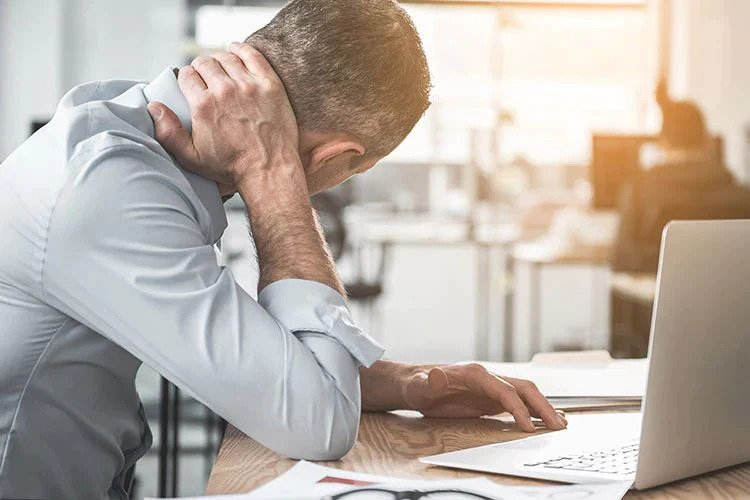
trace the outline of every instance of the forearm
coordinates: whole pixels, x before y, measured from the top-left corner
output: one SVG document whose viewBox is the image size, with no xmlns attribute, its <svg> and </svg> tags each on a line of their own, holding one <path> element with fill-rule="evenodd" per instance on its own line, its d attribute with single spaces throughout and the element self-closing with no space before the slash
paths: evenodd
<svg viewBox="0 0 750 500">
<path fill-rule="evenodd" d="M 239 191 L 248 209 L 251 228 L 257 251 L 260 270 L 259 290 L 276 281 L 288 278 L 306 279 L 327 285 L 345 297 L 345 290 L 336 272 L 334 264 L 310 201 L 302 168 L 298 165 L 280 167 L 278 172 L 255 178 L 239 187 Z"/>
<path fill-rule="evenodd" d="M 419 366 L 382 360 L 375 363 L 369 368 L 360 367 L 360 382 L 362 398 L 362 410 L 374 412 L 379 411 L 387 411 L 399 409 L 409 409 L 404 399 L 404 390 L 409 380 L 420 368 Z"/>
</svg>

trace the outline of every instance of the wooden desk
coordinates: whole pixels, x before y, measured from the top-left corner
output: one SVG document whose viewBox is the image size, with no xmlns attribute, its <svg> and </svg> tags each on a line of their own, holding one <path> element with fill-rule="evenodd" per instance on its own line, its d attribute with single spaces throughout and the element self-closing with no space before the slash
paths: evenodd
<svg viewBox="0 0 750 500">
<path fill-rule="evenodd" d="M 438 478 L 465 478 L 479 476 L 483 474 L 429 466 L 416 461 L 421 456 L 516 439 L 524 435 L 509 424 L 490 419 L 428 419 L 409 415 L 385 414 L 365 414 L 362 419 L 358 441 L 353 450 L 341 461 L 323 463 L 328 466 L 361 472 L 405 477 Z M 296 461 L 286 459 L 263 447 L 230 426 L 227 432 L 207 485 L 207 494 L 223 494 L 247 492 L 263 484 L 292 467 Z M 750 498 L 750 465 L 743 465 L 643 492 L 629 492 L 628 498 L 655 499 Z M 499 483 L 537 485 L 545 482 L 498 475 L 485 475 Z"/>
</svg>

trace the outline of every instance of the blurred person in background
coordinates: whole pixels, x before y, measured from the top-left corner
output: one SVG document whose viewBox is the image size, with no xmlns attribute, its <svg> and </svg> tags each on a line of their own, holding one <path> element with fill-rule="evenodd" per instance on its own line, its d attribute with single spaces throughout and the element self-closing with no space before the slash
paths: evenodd
<svg viewBox="0 0 750 500">
<path fill-rule="evenodd" d="M 623 272 L 657 273 L 662 231 L 667 223 L 674 220 L 750 218 L 750 190 L 738 184 L 722 161 L 717 142 L 708 131 L 703 114 L 695 103 L 688 101 L 675 101 L 669 97 L 666 82 L 662 81 L 657 87 L 656 100 L 662 113 L 662 127 L 656 144 L 646 145 L 642 151 L 642 168 L 622 191 L 619 205 L 620 223 L 614 248 L 613 270 Z"/>
</svg>

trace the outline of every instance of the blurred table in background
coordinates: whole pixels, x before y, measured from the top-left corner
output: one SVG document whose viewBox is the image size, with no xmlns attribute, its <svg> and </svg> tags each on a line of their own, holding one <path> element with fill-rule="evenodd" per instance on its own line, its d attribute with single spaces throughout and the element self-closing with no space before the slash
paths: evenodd
<svg viewBox="0 0 750 500">
<path fill-rule="evenodd" d="M 610 268 L 609 259 L 610 247 L 584 246 L 561 250 L 549 241 L 540 240 L 516 245 L 512 253 L 515 285 L 514 292 L 512 351 L 511 361 L 526 361 L 536 353 L 560 350 L 579 350 L 606 349 L 609 338 L 609 305 L 608 301 Z"/>
</svg>

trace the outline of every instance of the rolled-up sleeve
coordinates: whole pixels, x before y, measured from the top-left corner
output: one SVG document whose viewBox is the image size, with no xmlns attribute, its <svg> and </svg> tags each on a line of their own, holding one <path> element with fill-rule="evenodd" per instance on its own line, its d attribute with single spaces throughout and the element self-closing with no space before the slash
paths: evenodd
<svg viewBox="0 0 750 500">
<path fill-rule="evenodd" d="M 345 299 L 324 284 L 302 280 L 282 280 L 265 287 L 256 303 L 234 280 L 229 269 L 218 266 L 210 239 L 210 220 L 194 198 L 185 194 L 189 189 L 170 161 L 140 145 L 127 143 L 104 150 L 92 158 L 74 159 L 69 166 L 77 172 L 59 195 L 49 226 L 42 271 L 42 289 L 50 304 L 124 348 L 257 441 L 287 456 L 314 460 L 335 459 L 346 453 L 355 442 L 361 407 L 358 375 L 359 365 L 371 365 L 382 353 L 382 349 L 354 324 Z"/>
<path fill-rule="evenodd" d="M 311 332 L 328 335 L 343 345 L 360 364 L 369 367 L 383 355 L 383 349 L 369 336 L 354 324 L 348 305 L 340 294 L 326 285 L 308 280 L 288 279 L 270 284 L 259 293 L 258 301 L 263 307 L 292 333 Z"/>
</svg>

